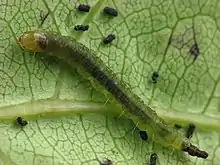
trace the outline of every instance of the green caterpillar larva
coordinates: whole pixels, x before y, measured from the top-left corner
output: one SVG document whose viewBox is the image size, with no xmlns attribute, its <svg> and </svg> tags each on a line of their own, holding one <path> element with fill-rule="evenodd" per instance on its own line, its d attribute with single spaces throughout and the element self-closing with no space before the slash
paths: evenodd
<svg viewBox="0 0 220 165">
<path fill-rule="evenodd" d="M 105 89 L 105 94 L 107 93 L 114 98 L 116 102 L 124 107 L 126 115 L 131 119 L 132 119 L 134 123 L 138 123 L 137 127 L 141 130 L 146 130 L 149 125 L 155 135 L 154 138 L 155 141 L 161 143 L 162 145 L 170 147 L 187 152 L 191 155 L 204 158 L 208 158 L 208 154 L 204 151 L 200 151 L 197 147 L 193 146 L 188 139 L 181 134 L 170 125 L 169 125 L 161 118 L 148 106 L 143 103 L 144 102 L 128 88 L 126 86 L 123 82 L 118 80 L 111 71 L 101 60 L 96 57 L 94 52 L 82 44 L 77 42 L 70 38 L 59 35 L 51 34 L 43 32 L 35 31 L 28 31 L 21 35 L 18 41 L 21 47 L 30 51 L 39 52 L 44 52 L 50 55 L 55 56 L 67 62 L 71 66 L 76 65 L 80 68 L 79 70 L 85 77 L 92 81 L 92 84 L 98 84 Z"/>
</svg>

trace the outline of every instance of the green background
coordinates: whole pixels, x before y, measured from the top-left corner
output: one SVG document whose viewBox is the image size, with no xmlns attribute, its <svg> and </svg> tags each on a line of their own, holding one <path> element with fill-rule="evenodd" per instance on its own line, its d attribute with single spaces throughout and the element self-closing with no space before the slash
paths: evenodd
<svg viewBox="0 0 220 165">
<path fill-rule="evenodd" d="M 2 121 L 0 125 L 0 164 L 9 165 L 46 165 L 50 164 L 59 165 L 99 164 L 99 160 L 108 158 L 118 165 L 137 165 L 148 164 L 151 152 L 156 152 L 159 158 L 158 164 L 164 165 L 168 164 L 207 165 L 217 165 L 220 161 L 219 137 L 220 123 L 220 52 L 220 31 L 220 0 L 214 0 L 113 0 L 88 1 L 92 6 L 91 13 L 80 13 L 75 9 L 79 3 L 87 3 L 87 1 L 47 0 L 7 0 L 1 1 L 0 10 L 0 117 Z M 180 152 L 165 148 L 151 141 L 143 142 L 140 138 L 134 124 L 129 120 L 123 117 L 116 117 L 102 114 L 102 109 L 108 111 L 112 109 L 111 105 L 104 106 L 107 99 L 86 80 L 62 61 L 23 51 L 17 43 L 17 39 L 24 31 L 38 28 L 41 22 L 40 17 L 49 11 L 49 15 L 42 27 L 47 30 L 59 32 L 64 35 L 72 36 L 93 50 L 120 79 L 126 82 L 129 87 L 148 104 L 153 107 L 166 121 L 186 124 L 190 122 L 196 123 L 198 128 L 192 141 L 200 148 L 208 152 L 209 156 L 207 160 L 194 158 Z M 114 6 L 119 12 L 119 16 L 114 19 L 102 14 L 104 6 Z M 195 63 L 189 52 L 190 48 L 194 43 L 194 38 L 199 43 L 200 54 Z M 28 119 L 32 118 L 24 129 L 18 127 L 12 122 L 18 115 Z M 110 33 L 114 33 L 116 38 L 111 45 L 102 45 L 101 40 Z M 74 32 L 73 28 L 77 24 L 90 24 L 89 32 Z M 155 86 L 151 81 L 151 75 L 153 71 L 158 71 L 160 75 L 159 82 Z M 61 109 L 71 109 L 72 113 L 63 116 Z M 50 118 L 52 111 L 57 110 L 58 116 Z M 78 115 L 81 109 L 85 110 L 84 115 Z M 96 114 L 88 114 L 89 110 L 96 112 Z M 45 114 L 45 118 L 35 114 L 38 114 Z"/>
</svg>

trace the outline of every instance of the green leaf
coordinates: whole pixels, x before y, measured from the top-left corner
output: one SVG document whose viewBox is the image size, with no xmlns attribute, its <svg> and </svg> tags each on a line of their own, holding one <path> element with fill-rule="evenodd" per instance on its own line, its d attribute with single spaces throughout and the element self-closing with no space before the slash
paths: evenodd
<svg viewBox="0 0 220 165">
<path fill-rule="evenodd" d="M 151 153 L 156 152 L 159 157 L 158 161 L 160 165 L 171 164 L 207 164 L 218 165 L 220 157 L 219 141 L 220 119 L 220 74 L 219 67 L 220 61 L 219 48 L 220 36 L 219 27 L 220 23 L 219 16 L 220 4 L 218 0 L 201 1 L 163 0 L 146 1 L 148 0 L 89 1 L 92 7 L 90 13 L 80 13 L 75 9 L 79 3 L 86 3 L 86 1 L 26 1 L 0 1 L 0 51 L 1 55 L 0 60 L 0 117 L 2 121 L 0 125 L 0 164 L 11 165 L 16 165 L 81 164 L 97 164 L 105 158 L 109 159 L 118 164 L 148 164 Z M 123 117 L 119 117 L 118 110 L 111 105 L 106 103 L 107 99 L 99 90 L 93 88 L 90 82 L 81 77 L 76 71 L 57 59 L 23 51 L 17 43 L 17 39 L 25 30 L 38 28 L 41 23 L 40 17 L 49 11 L 49 15 L 42 26 L 45 30 L 59 32 L 64 35 L 72 36 L 95 51 L 100 58 L 119 76 L 132 88 L 135 93 L 156 110 L 158 114 L 168 122 L 180 123 L 186 126 L 190 121 L 196 124 L 197 130 L 192 139 L 193 143 L 210 154 L 207 160 L 194 158 L 179 151 L 166 148 L 149 140 L 145 142 L 141 140 L 133 122 Z M 111 6 L 119 10 L 119 16 L 114 18 L 105 15 L 101 12 L 105 6 Z M 194 57 L 189 52 L 195 41 L 199 44 L 200 52 L 198 58 L 193 62 Z M 74 32 L 73 27 L 77 24 L 90 24 L 89 32 Z M 113 32 L 117 37 L 109 46 L 101 44 L 103 38 Z M 29 124 L 23 128 L 18 127 L 14 122 L 19 115 L 28 120 Z M 157 84 L 152 83 L 151 76 L 154 71 L 158 71 L 160 76 Z"/>
</svg>

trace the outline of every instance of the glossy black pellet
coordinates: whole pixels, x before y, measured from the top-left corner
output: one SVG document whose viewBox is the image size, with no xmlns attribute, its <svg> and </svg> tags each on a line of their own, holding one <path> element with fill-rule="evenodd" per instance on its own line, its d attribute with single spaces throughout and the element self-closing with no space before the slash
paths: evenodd
<svg viewBox="0 0 220 165">
<path fill-rule="evenodd" d="M 148 139 L 148 135 L 146 131 L 140 131 L 139 133 L 142 140 L 147 140 Z"/>
<path fill-rule="evenodd" d="M 157 72 L 153 72 L 152 77 L 152 81 L 153 83 L 157 83 L 159 77 L 159 73 Z"/>
<path fill-rule="evenodd" d="M 28 124 L 29 123 L 25 120 L 24 119 L 21 125 L 22 126 L 24 126 Z"/>
<path fill-rule="evenodd" d="M 17 118 L 17 123 L 21 125 L 23 121 L 24 120 L 20 117 Z"/>
<path fill-rule="evenodd" d="M 79 31 L 87 31 L 89 29 L 89 25 L 76 25 L 74 28 L 74 30 Z"/>
<path fill-rule="evenodd" d="M 22 126 L 24 126 L 28 124 L 28 122 L 27 121 L 22 119 L 22 117 L 18 117 L 17 119 L 17 123 Z"/>
<path fill-rule="evenodd" d="M 112 42 L 115 38 L 115 35 L 114 34 L 110 34 L 105 38 L 104 38 L 103 42 L 104 44 L 108 44 Z"/>
<path fill-rule="evenodd" d="M 78 7 L 78 9 L 79 11 L 88 12 L 90 11 L 90 6 L 87 4 L 80 4 Z"/>
<path fill-rule="evenodd" d="M 118 11 L 117 13 L 116 9 L 108 7 L 105 7 L 103 11 L 103 12 L 107 14 L 115 17 L 118 16 Z"/>
</svg>

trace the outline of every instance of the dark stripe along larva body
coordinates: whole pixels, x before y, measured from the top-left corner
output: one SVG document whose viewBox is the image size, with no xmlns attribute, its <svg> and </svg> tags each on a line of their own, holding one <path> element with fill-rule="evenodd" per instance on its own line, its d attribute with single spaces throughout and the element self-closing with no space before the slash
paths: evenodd
<svg viewBox="0 0 220 165">
<path fill-rule="evenodd" d="M 89 78 L 93 85 L 97 86 L 98 83 L 103 88 L 103 92 L 105 88 L 106 90 L 105 94 L 109 92 L 110 96 L 114 96 L 114 99 L 127 110 L 125 112 L 128 117 L 134 121 L 134 123 L 138 123 L 137 127 L 141 130 L 146 130 L 146 128 L 150 126 L 151 130 L 155 133 L 154 140 L 166 146 L 172 147 L 176 149 L 182 150 L 186 148 L 189 150 L 190 143 L 188 139 L 178 132 L 170 125 L 167 124 L 162 118 L 158 117 L 156 113 L 150 107 L 145 105 L 142 100 L 129 89 L 125 85 L 122 81 L 118 81 L 118 79 L 113 75 L 111 70 L 107 67 L 104 64 L 100 59 L 96 57 L 93 51 L 92 51 L 82 44 L 77 42 L 72 39 L 63 36 L 45 33 L 34 31 L 23 33 L 23 35 L 19 39 L 19 44 L 27 49 L 40 52 L 44 52 L 57 57 L 64 60 L 72 66 L 76 65 L 80 68 L 79 71 L 85 78 Z M 32 44 L 30 39 L 31 39 L 35 39 Z M 36 49 L 32 50 L 31 44 Z M 26 41 L 30 40 L 30 42 Z M 28 45 L 29 47 L 25 46 Z"/>
</svg>

